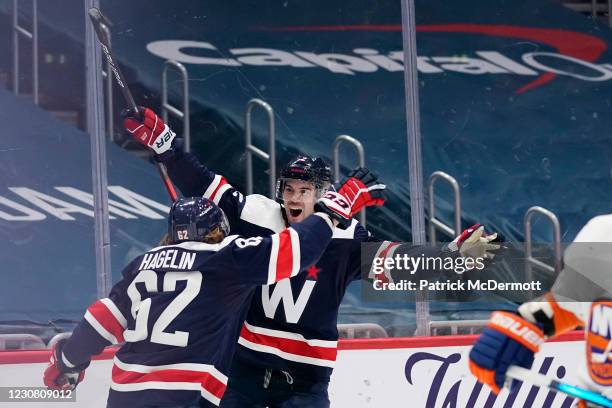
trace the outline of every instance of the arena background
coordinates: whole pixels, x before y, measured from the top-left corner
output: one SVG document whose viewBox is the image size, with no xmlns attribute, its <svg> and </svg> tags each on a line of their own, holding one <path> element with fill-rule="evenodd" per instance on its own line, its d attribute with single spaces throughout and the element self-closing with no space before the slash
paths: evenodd
<svg viewBox="0 0 612 408">
<path fill-rule="evenodd" d="M 337 135 L 349 134 L 363 143 L 366 165 L 381 175 L 390 188 L 387 206 L 367 212 L 367 227 L 384 239 L 411 241 L 400 1 L 223 2 L 216 3 L 182 0 L 163 2 L 101 0 L 100 7 L 110 19 L 113 46 L 138 104 L 160 109 L 162 64 L 171 57 L 184 64 L 188 72 L 191 148 L 208 166 L 226 175 L 232 184 L 245 191 L 244 113 L 249 99 L 261 98 L 274 109 L 278 165 L 299 151 L 332 160 L 332 145 Z M 606 16 L 590 16 L 590 2 L 567 4 L 542 0 L 525 2 L 465 0 L 461 2 L 416 1 L 420 118 L 424 182 L 436 170 L 454 176 L 461 191 L 461 227 L 480 222 L 513 243 L 524 241 L 524 213 L 535 204 L 547 208 L 559 217 L 561 241 L 569 242 L 590 217 L 611 211 L 610 118 L 612 67 L 609 46 L 612 36 Z M 36 335 L 37 339 L 1 342 L 6 349 L 43 347 L 57 334 L 68 331 L 97 296 L 90 143 L 86 130 L 85 25 L 83 2 L 74 0 L 41 1 L 37 3 L 39 104 L 33 103 L 31 45 L 23 36 L 19 41 L 19 94 L 14 93 L 13 1 L 0 0 L 0 113 L 0 253 L 3 263 L 0 291 L 0 333 Z M 121 132 L 119 112 L 125 103 L 115 86 L 108 132 L 107 157 L 111 205 L 111 246 L 113 281 L 132 256 L 156 244 L 166 228 L 165 215 L 170 203 L 147 154 Z M 377 324 L 388 336 L 412 336 L 416 327 L 414 304 L 373 305 L 362 301 L 357 283 L 346 295 L 339 320 L 343 324 Z M 432 321 L 484 320 L 491 308 L 512 309 L 515 305 L 500 296 L 483 305 L 439 305 L 432 309 Z M 451 189 L 441 183 L 436 190 L 436 216 L 453 228 L 453 198 Z M 267 147 L 267 121 L 260 110 L 253 113 L 253 135 L 256 146 Z M 533 241 L 549 242 L 555 238 L 549 223 L 544 217 L 533 218 Z M 183 83 L 175 71 L 170 71 L 168 86 L 171 104 L 181 108 Z M 254 159 L 254 191 L 267 194 L 268 176 L 265 163 Z M 29 29 L 33 16 L 31 2 L 19 1 L 19 24 Z M 357 163 L 356 157 L 345 144 L 340 156 L 342 174 Z M 440 325 L 440 333 L 462 331 L 450 323 Z M 265 59 L 253 57 L 255 47 L 275 56 Z M 182 135 L 182 121 L 172 119 L 172 126 Z M 438 231 L 438 241 L 452 239 Z M 360 334 L 375 338 L 371 329 Z M 608 10 L 603 2 L 596 10 Z"/>
</svg>

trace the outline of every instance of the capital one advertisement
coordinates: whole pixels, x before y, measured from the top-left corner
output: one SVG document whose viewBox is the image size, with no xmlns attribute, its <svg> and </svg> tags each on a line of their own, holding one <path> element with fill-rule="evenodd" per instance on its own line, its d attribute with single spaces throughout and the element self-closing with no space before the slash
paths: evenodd
<svg viewBox="0 0 612 408">
<path fill-rule="evenodd" d="M 610 28 L 552 1 L 517 2 L 504 0 L 485 2 L 473 0 L 465 2 L 415 1 L 422 162 L 425 181 L 433 171 L 443 170 L 457 179 L 461 192 L 462 222 L 466 226 L 478 221 L 512 241 L 522 241 L 524 234 L 522 222 L 527 207 L 542 205 L 559 216 L 564 240 L 570 241 L 591 216 L 611 210 L 610 199 L 603 192 L 610 191 L 610 117 L 607 113 L 612 93 L 612 61 L 609 46 L 612 36 Z M 134 70 L 132 79 L 158 91 L 164 60 L 181 62 L 188 71 L 192 110 L 192 137 L 194 150 L 207 164 L 221 168 L 236 186 L 244 186 L 244 111 L 249 98 L 262 98 L 274 108 L 279 164 L 299 151 L 331 159 L 333 141 L 339 134 L 349 134 L 363 143 L 366 164 L 389 185 L 386 207 L 369 214 L 371 231 L 394 240 L 411 239 L 404 90 L 404 72 L 400 2 L 387 0 L 374 3 L 353 1 L 311 2 L 229 2 L 222 5 L 182 0 L 171 14 L 138 0 L 128 8 L 114 1 L 102 1 L 102 7 L 114 24 L 114 46 L 122 62 Z M 450 189 L 437 188 L 438 216 L 452 225 L 452 198 Z M 267 151 L 267 122 L 262 112 L 253 113 L 254 144 Z M 267 192 L 266 164 L 255 159 L 255 192 Z M 169 93 L 179 108 L 182 80 L 170 71 Z M 343 173 L 356 164 L 356 155 L 345 145 L 339 155 Z M 534 239 L 545 241 L 552 237 L 548 223 L 540 220 L 534 222 Z M 137 17 L 145 6 L 149 10 L 146 21 Z"/>
</svg>

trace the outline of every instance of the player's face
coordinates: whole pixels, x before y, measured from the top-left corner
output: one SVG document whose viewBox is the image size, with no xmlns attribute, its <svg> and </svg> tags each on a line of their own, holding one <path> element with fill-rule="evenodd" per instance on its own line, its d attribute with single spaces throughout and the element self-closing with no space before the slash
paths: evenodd
<svg viewBox="0 0 612 408">
<path fill-rule="evenodd" d="M 283 195 L 283 199 L 288 220 L 291 224 L 300 222 L 310 215 L 314 212 L 314 205 L 317 199 L 315 186 L 313 183 L 301 180 L 287 179 L 284 184 Z"/>
</svg>

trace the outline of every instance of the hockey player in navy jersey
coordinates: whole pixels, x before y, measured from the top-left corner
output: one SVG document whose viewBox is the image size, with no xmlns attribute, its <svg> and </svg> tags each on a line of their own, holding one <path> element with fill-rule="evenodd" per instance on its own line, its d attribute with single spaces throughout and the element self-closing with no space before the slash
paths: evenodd
<svg viewBox="0 0 612 408">
<path fill-rule="evenodd" d="M 329 192 L 317 201 L 315 213 L 303 222 L 271 236 L 247 238 L 235 235 L 229 236 L 229 224 L 223 211 L 209 199 L 202 197 L 182 199 L 173 204 L 169 217 L 169 234 L 172 244 L 155 248 L 136 258 L 123 270 L 123 279 L 113 287 L 109 296 L 91 305 L 69 339 L 62 340 L 53 347 L 50 364 L 44 373 L 44 384 L 53 389 L 72 389 L 81 381 L 92 357 L 111 344 L 124 343 L 115 356 L 108 402 L 108 407 L 158 407 L 217 406 L 225 391 L 228 372 L 239 333 L 256 287 L 292 277 L 316 262 L 331 239 L 335 224 L 349 225 L 352 208 L 340 193 Z"/>
<path fill-rule="evenodd" d="M 329 407 L 327 388 L 337 355 L 337 324 L 338 310 L 347 286 L 354 280 L 360 278 L 361 243 L 375 240 L 363 226 L 354 220 L 346 230 L 336 229 L 330 244 L 319 261 L 308 268 L 307 273 L 283 282 L 258 288 L 241 331 L 226 394 L 222 402 L 222 407 Z M 313 212 L 315 202 L 331 185 L 331 171 L 322 159 L 300 156 L 288 163 L 282 170 L 278 179 L 276 201 L 257 194 L 244 196 L 230 185 L 224 177 L 211 171 L 200 163 L 194 155 L 182 151 L 180 139 L 174 139 L 174 134 L 152 110 L 142 109 L 143 121 L 128 117 L 123 125 L 137 140 L 155 151 L 156 159 L 165 163 L 172 179 L 185 195 L 202 195 L 218 203 L 227 215 L 233 232 L 249 236 L 273 233 L 300 222 Z M 337 191 L 348 197 L 355 208 L 361 208 L 364 202 L 374 201 L 380 204 L 384 201 L 381 193 L 384 187 L 368 169 L 359 169 L 352 172 Z M 483 237 L 482 228 L 471 230 L 456 241 L 459 246 L 466 241 L 473 249 L 483 248 L 489 238 Z M 394 243 L 382 242 L 380 252 L 393 247 Z"/>
</svg>

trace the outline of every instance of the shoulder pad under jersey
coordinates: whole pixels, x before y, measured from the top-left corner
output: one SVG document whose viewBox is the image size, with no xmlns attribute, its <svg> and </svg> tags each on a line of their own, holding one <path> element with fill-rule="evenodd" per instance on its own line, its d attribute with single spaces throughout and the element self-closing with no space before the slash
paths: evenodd
<svg viewBox="0 0 612 408">
<path fill-rule="evenodd" d="M 242 220 L 258 226 L 272 230 L 274 232 L 280 232 L 286 227 L 282 214 L 281 205 L 277 202 L 262 195 L 257 194 L 247 195 L 240 217 Z"/>
</svg>

